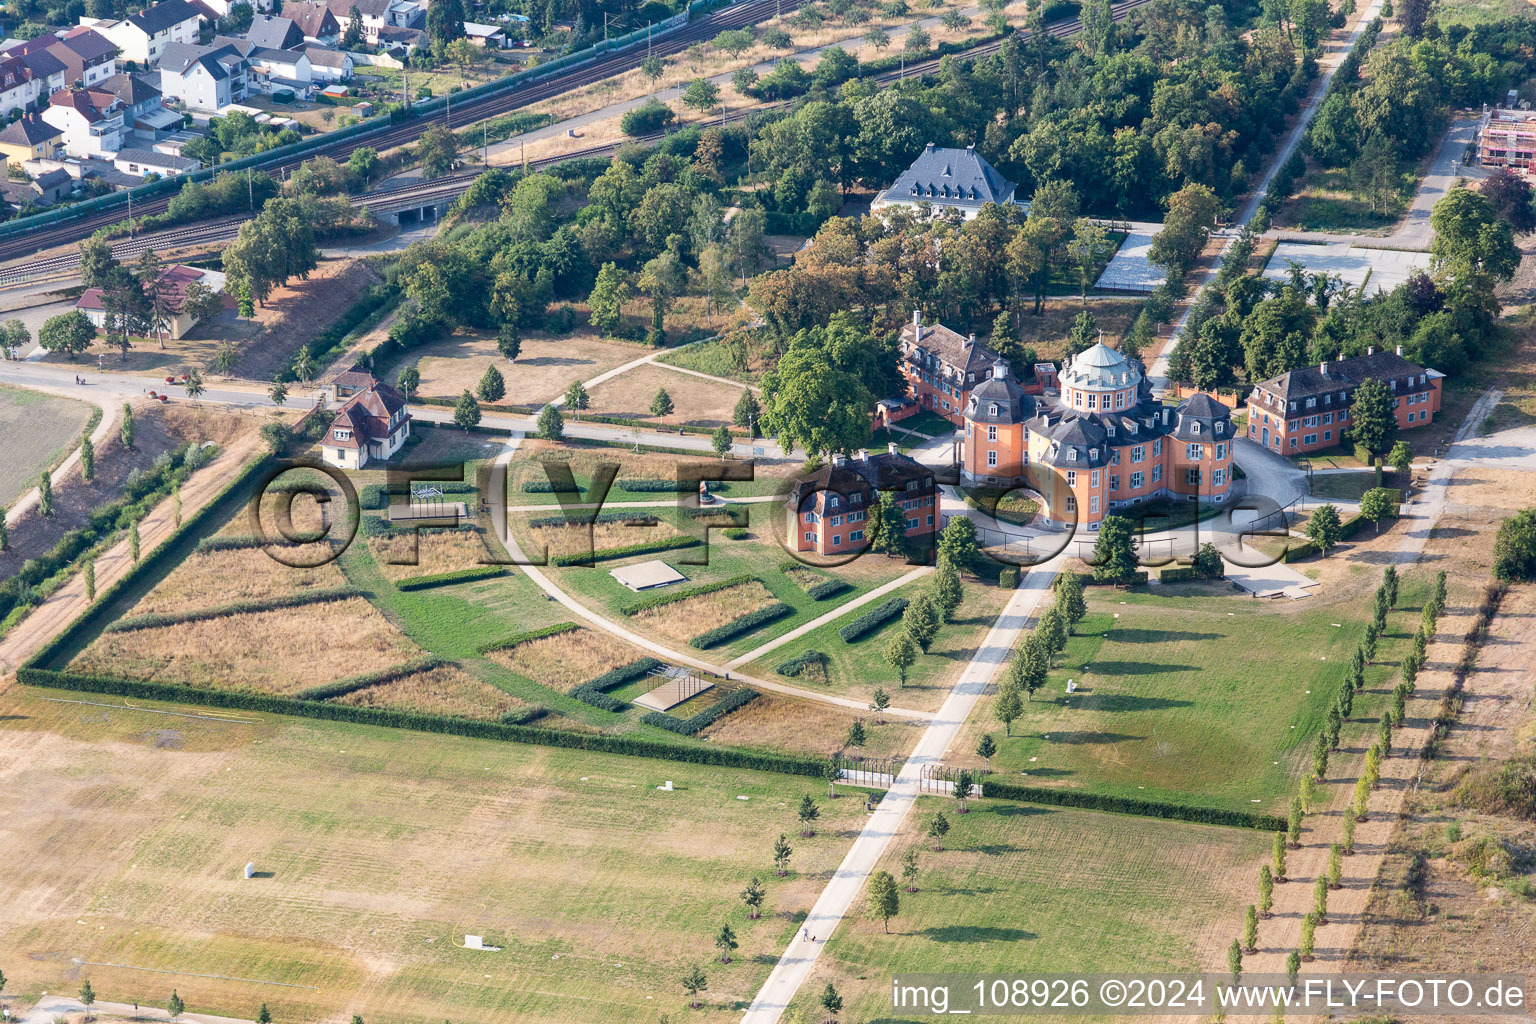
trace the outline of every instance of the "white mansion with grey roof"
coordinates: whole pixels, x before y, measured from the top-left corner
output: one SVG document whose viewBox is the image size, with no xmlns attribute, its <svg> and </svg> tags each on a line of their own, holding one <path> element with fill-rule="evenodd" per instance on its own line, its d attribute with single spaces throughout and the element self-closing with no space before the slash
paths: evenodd
<svg viewBox="0 0 1536 1024">
<path fill-rule="evenodd" d="M 972 145 L 965 148 L 939 148 L 930 142 L 915 161 L 890 187 L 871 203 L 872 211 L 901 207 L 916 210 L 926 207 L 931 215 L 950 209 L 958 210 L 965 219 L 973 219 L 987 203 L 1000 204 L 1015 202 L 1016 185 L 1004 178 Z"/>
</svg>

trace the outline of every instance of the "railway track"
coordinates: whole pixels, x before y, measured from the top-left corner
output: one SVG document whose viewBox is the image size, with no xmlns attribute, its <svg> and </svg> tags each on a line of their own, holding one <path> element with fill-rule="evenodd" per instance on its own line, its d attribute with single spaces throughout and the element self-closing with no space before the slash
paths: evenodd
<svg viewBox="0 0 1536 1024">
<path fill-rule="evenodd" d="M 287 172 L 308 159 L 322 155 L 344 160 L 353 150 L 367 146 L 382 151 L 412 142 L 432 123 L 446 123 L 451 127 L 460 127 L 546 99 L 640 66 L 647 50 L 636 46 L 559 72 L 509 92 L 452 106 L 445 115 L 384 126 L 378 131 L 345 139 L 310 152 L 302 159 L 280 158 L 261 168 L 268 172 Z M 649 51 L 663 57 L 678 53 L 694 43 L 710 39 L 722 31 L 762 22 L 778 13 L 794 11 L 803 0 L 748 0 L 713 12 L 659 38 L 651 46 Z M 0 262 L 90 236 L 98 228 L 123 221 L 125 212 L 116 209 L 0 240 Z M 147 217 L 165 211 L 172 197 L 163 197 L 144 202 L 136 212 Z"/>
<path fill-rule="evenodd" d="M 160 249 L 232 239 L 249 214 L 231 216 L 118 242 L 112 252 L 120 259 L 134 258 L 147 249 Z M 353 206 L 377 206 L 394 202 L 445 198 L 463 193 L 481 173 L 483 169 L 351 196 Z M 63 273 L 79 265 L 78 253 L 68 253 L 56 257 L 0 269 L 0 287 Z M 613 155 L 622 145 L 653 143 L 665 138 L 666 132 L 661 132 L 530 161 L 529 166 L 535 170 L 583 158 Z M 785 100 L 719 116 L 694 125 L 723 126 L 738 123 L 751 116 L 788 107 L 796 101 Z M 939 58 L 913 64 L 901 70 L 883 72 L 873 78 L 877 82 L 884 83 L 937 70 Z M 484 101 L 489 104 L 518 101 L 492 113 L 499 113 L 546 97 L 520 93 Z M 1056 23 L 1046 30 L 1052 37 L 1065 38 L 1082 30 L 1080 19 Z M 1114 22 L 1122 21 L 1136 8 L 1153 0 L 1122 0 L 1111 8 Z M 1001 39 L 954 55 L 968 59 L 993 55 L 1002 49 Z M 459 109 L 454 111 L 453 124 L 465 124 L 494 114 L 476 115 L 470 105 L 461 122 Z M 776 0 L 756 0 L 738 9 L 742 14 L 751 6 L 766 8 Z M 370 141 L 348 140 L 347 152 Z M 418 133 L 424 124 L 396 126 L 400 129 L 414 128 Z M 668 37 L 670 42 L 685 42 L 679 33 Z M 540 91 L 547 83 L 539 83 L 528 91 Z M 583 83 L 567 83 L 561 88 L 567 88 Z M 71 227 L 84 228 L 84 220 Z M 722 26 L 719 22 L 713 28 L 717 33 Z M 799 0 L 783 0 L 790 5 Z M 0 259 L 6 250 L 0 246 Z M 41 246 L 31 244 L 33 252 Z"/>
</svg>

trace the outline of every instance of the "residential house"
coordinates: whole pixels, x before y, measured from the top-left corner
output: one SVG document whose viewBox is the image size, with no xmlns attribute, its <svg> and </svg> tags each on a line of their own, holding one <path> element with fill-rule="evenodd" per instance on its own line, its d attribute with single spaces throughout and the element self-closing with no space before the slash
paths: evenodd
<svg viewBox="0 0 1536 1024">
<path fill-rule="evenodd" d="M 303 31 L 290 18 L 265 15 L 256 15 L 251 26 L 244 34 L 244 38 L 256 46 L 264 48 L 281 49 L 289 49 L 302 46 L 305 40 Z"/>
<path fill-rule="evenodd" d="M 360 469 L 374 462 L 386 461 L 398 452 L 410 435 L 410 418 L 405 397 L 389 385 L 376 381 L 365 389 L 353 395 L 338 411 L 321 443 L 323 460 L 329 464 L 348 469 Z"/>
<path fill-rule="evenodd" d="M 125 148 L 118 151 L 113 160 L 113 166 L 120 172 L 140 177 L 153 173 L 165 178 L 196 170 L 202 167 L 202 161 L 193 158 L 137 148 Z"/>
<path fill-rule="evenodd" d="M 899 451 L 893 442 L 887 452 L 874 454 L 861 450 L 852 458 L 836 453 L 826 465 L 797 479 L 786 501 L 787 537 L 794 545 L 793 550 L 827 556 L 856 554 L 867 547 L 868 520 L 879 504 L 881 492 L 892 492 L 904 515 L 906 536 L 910 539 L 932 534 L 939 528 L 937 491 L 932 470 Z"/>
<path fill-rule="evenodd" d="M 160 60 L 160 87 L 166 99 L 177 101 L 190 110 L 213 112 L 248 99 L 252 65 L 234 45 L 198 46 L 177 43 L 168 45 Z"/>
<path fill-rule="evenodd" d="M 1028 403 L 1003 380 L 976 388 L 967 405 L 963 465 L 968 480 L 1007 484 L 1025 483 L 1044 498 L 1044 515 L 1051 524 L 1097 529 L 1104 516 L 1156 499 L 1222 504 L 1229 496 L 1233 480 L 1234 429 L 1228 407 L 1200 393 L 1171 408 L 1153 397 L 1141 364 L 1100 342 L 1072 358 L 1062 367 L 1060 393 L 1035 403 L 1033 415 L 1025 416 Z"/>
<path fill-rule="evenodd" d="M 303 51 L 256 48 L 246 55 L 252 66 L 252 89 L 269 95 L 285 91 L 293 93 L 299 100 L 310 100 L 314 91 L 312 71 L 309 59 Z"/>
<path fill-rule="evenodd" d="M 76 189 L 76 181 L 65 171 L 56 169 L 41 172 L 24 181 L 0 179 L 0 196 L 19 211 L 50 206 L 71 194 Z"/>
<path fill-rule="evenodd" d="M 251 4 L 251 0 L 193 0 L 194 4 L 208 9 L 204 16 L 205 20 L 212 20 L 228 17 L 233 9 L 238 4 Z M 266 0 L 253 5 L 257 11 L 268 9 L 271 3 Z M 208 18 L 211 13 L 213 19 Z"/>
<path fill-rule="evenodd" d="M 327 47 L 336 46 L 342 34 L 342 29 L 336 17 L 325 3 L 312 0 L 287 0 L 281 6 L 281 16 L 292 21 L 299 29 L 305 42 Z"/>
<path fill-rule="evenodd" d="M 1367 378 L 1385 382 L 1394 398 L 1395 417 L 1400 429 L 1413 429 L 1428 424 L 1441 407 L 1442 372 L 1419 366 L 1402 357 L 1400 345 L 1394 353 L 1368 348 L 1365 355 L 1304 367 L 1257 384 L 1248 400 L 1248 438 L 1271 450 L 1287 455 L 1302 454 L 1346 443 L 1354 392 Z"/>
<path fill-rule="evenodd" d="M 362 37 L 370 43 L 380 43 L 380 31 L 386 28 L 405 29 L 420 28 L 427 6 L 417 0 L 327 0 L 327 6 L 343 35 L 351 24 L 350 12 L 355 6 L 362 19 Z"/>
<path fill-rule="evenodd" d="M 360 364 L 354 364 L 348 369 L 335 374 L 321 381 L 321 389 L 326 392 L 331 400 L 339 402 L 348 399 L 373 387 L 378 381 L 371 372 Z"/>
<path fill-rule="evenodd" d="M 137 74 L 119 73 L 101 83 L 100 90 L 114 94 L 124 105 L 125 125 L 130 135 L 141 141 L 152 142 L 180 128 L 183 123 L 183 115 L 164 108 L 163 93 L 150 82 L 151 74 Z"/>
<path fill-rule="evenodd" d="M 64 133 L 62 129 L 36 115 L 26 115 L 0 129 L 0 152 L 8 162 L 19 166 L 31 160 L 53 159 L 62 144 Z"/>
<path fill-rule="evenodd" d="M 40 97 L 40 83 L 21 56 L 0 56 L 0 116 L 8 116 L 33 109 Z"/>
<path fill-rule="evenodd" d="M 409 28 L 387 25 L 380 28 L 377 35 L 377 44 L 382 51 L 398 59 L 402 59 L 428 46 L 428 37 L 424 31 L 416 28 Z"/>
<path fill-rule="evenodd" d="M 918 407 L 913 412 L 924 409 L 932 410 L 959 426 L 971 390 L 976 384 L 989 378 L 1000 360 L 997 354 L 975 340 L 975 335 L 963 336 L 940 324 L 923 326 L 920 311 L 914 311 L 912 322 L 903 327 L 898 344 L 898 365 L 908 383 L 910 395 Z"/>
<path fill-rule="evenodd" d="M 198 42 L 202 11 L 188 0 L 162 0 L 156 4 L 116 22 L 100 23 L 96 27 L 120 48 L 123 59 L 134 62 L 146 70 L 158 63 L 166 47 L 172 43 L 194 44 Z"/>
<path fill-rule="evenodd" d="M 175 340 L 184 336 L 195 324 L 190 315 L 183 311 L 188 289 L 192 283 L 198 282 L 220 294 L 225 291 L 226 275 L 221 272 L 178 265 L 162 268 L 157 281 L 157 290 L 167 317 L 162 329 L 167 340 Z M 105 330 L 106 314 L 103 291 L 99 288 L 87 288 L 76 302 L 75 308 L 86 315 L 98 330 Z"/>
<path fill-rule="evenodd" d="M 317 46 L 308 46 L 303 51 L 310 61 L 312 80 L 321 83 L 338 83 L 350 81 L 353 73 L 354 61 L 346 51 L 332 50 Z"/>
<path fill-rule="evenodd" d="M 935 214 L 954 209 L 965 219 L 973 219 L 985 205 L 1015 202 L 1016 185 L 1004 178 L 972 145 L 962 149 L 937 147 L 930 142 L 909 168 L 884 192 L 871 203 L 871 211 L 896 208 Z"/>
<path fill-rule="evenodd" d="M 5 52 L 5 58 L 18 60 L 30 76 L 32 97 L 31 102 L 34 109 L 39 107 L 45 99 L 68 84 L 68 70 L 65 64 L 46 49 L 40 48 L 25 53 L 23 49 L 27 43 Z"/>
<path fill-rule="evenodd" d="M 125 131 L 125 121 L 122 102 L 111 93 L 97 90 L 67 89 L 54 94 L 42 115 L 44 120 L 63 132 L 63 149 L 68 155 L 79 158 L 109 157 L 121 148 Z"/>
<path fill-rule="evenodd" d="M 59 33 L 41 36 L 11 47 L 7 55 L 24 57 L 34 76 L 43 80 L 39 95 L 49 95 L 69 86 L 92 87 L 116 73 L 119 49 L 113 41 L 91 27 L 79 26 Z M 44 51 L 53 59 L 44 61 L 33 56 Z"/>
</svg>

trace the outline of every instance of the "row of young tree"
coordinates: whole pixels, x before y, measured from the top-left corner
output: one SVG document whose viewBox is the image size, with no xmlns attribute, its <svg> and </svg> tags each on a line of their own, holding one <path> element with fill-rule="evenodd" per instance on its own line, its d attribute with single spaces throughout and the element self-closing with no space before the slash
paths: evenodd
<svg viewBox="0 0 1536 1024">
<path fill-rule="evenodd" d="M 1270 862 L 1260 866 L 1257 903 L 1246 907 L 1242 935 L 1228 947 L 1228 964 L 1234 985 L 1238 983 L 1245 956 L 1257 953 L 1259 922 L 1273 917 L 1275 885 L 1287 884 L 1287 851 L 1299 849 L 1306 816 L 1326 806 L 1319 787 L 1326 781 L 1331 756 L 1342 751 L 1342 726 L 1350 720 L 1357 695 L 1365 688 L 1365 672 L 1377 656 L 1379 640 L 1385 636 L 1387 615 L 1397 603 L 1400 580 L 1395 568 L 1388 565 L 1373 599 L 1373 615 L 1315 741 L 1312 763 L 1290 803 L 1285 831 L 1274 834 Z M 1287 957 L 1286 968 L 1291 986 L 1295 985 L 1302 963 L 1314 961 L 1316 928 L 1328 924 L 1329 892 L 1342 889 L 1344 858 L 1354 854 L 1356 827 L 1368 818 L 1370 793 L 1379 786 L 1385 760 L 1393 755 L 1394 736 L 1406 721 L 1407 700 L 1415 691 L 1417 674 L 1426 662 L 1428 644 L 1433 638 L 1447 602 L 1447 575 L 1443 570 L 1437 574 L 1394 687 L 1389 707 L 1379 716 L 1375 739 L 1366 751 L 1349 807 L 1341 816 L 1341 840 L 1330 844 L 1326 869 L 1314 879 L 1311 909 L 1304 914 L 1298 944 Z"/>
</svg>

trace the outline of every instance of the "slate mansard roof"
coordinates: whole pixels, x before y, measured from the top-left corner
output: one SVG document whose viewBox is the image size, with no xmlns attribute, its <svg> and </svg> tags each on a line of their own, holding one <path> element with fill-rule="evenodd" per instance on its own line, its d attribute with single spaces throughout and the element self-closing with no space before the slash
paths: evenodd
<svg viewBox="0 0 1536 1024">
<path fill-rule="evenodd" d="M 938 205 L 977 209 L 988 203 L 1005 204 L 1013 199 L 1016 187 L 970 146 L 962 149 L 936 147 L 930 142 L 924 151 L 881 197 L 885 202 L 916 203 L 925 201 Z"/>
</svg>

